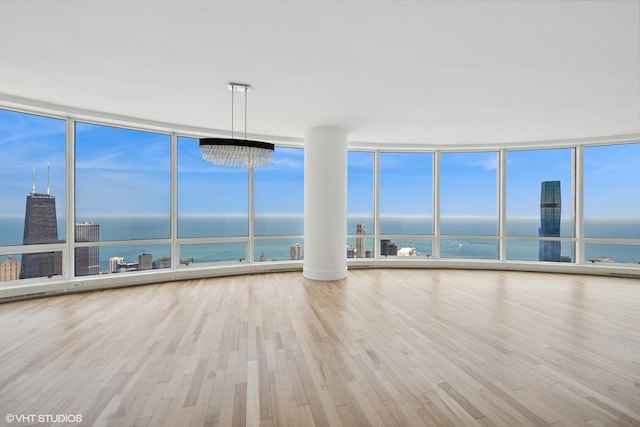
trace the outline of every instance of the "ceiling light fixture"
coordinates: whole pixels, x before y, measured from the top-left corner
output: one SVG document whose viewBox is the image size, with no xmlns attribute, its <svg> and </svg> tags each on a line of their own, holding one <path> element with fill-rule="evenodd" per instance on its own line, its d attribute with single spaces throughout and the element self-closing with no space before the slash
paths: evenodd
<svg viewBox="0 0 640 427">
<path fill-rule="evenodd" d="M 249 84 L 233 83 L 229 83 L 228 87 L 231 92 L 231 138 L 201 138 L 199 144 L 202 150 L 202 158 L 206 161 L 212 162 L 214 165 L 244 167 L 251 167 L 253 168 L 268 165 L 271 163 L 273 153 L 275 148 L 274 144 L 247 139 L 247 95 L 251 88 Z M 244 92 L 244 139 L 234 139 L 234 108 L 235 92 Z"/>
</svg>

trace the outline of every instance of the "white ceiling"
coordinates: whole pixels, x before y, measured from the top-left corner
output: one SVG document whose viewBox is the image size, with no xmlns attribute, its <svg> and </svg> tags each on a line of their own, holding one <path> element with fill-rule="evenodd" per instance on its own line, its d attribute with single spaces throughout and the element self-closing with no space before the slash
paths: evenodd
<svg viewBox="0 0 640 427">
<path fill-rule="evenodd" d="M 227 81 L 250 83 L 248 122 L 250 133 L 303 139 L 306 129 L 324 125 L 345 127 L 354 142 L 442 145 L 502 144 L 621 135 L 640 135 L 640 0 L 557 0 L 433 1 L 371 0 L 277 1 L 117 0 L 101 1 L 1 0 L 0 5 L 0 100 L 17 96 L 87 110 L 196 127 L 229 130 L 231 107 Z"/>
</svg>

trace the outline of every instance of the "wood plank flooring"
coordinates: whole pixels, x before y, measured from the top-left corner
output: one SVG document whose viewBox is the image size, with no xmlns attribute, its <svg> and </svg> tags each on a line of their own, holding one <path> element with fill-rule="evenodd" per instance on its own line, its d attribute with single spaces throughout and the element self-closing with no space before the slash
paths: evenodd
<svg viewBox="0 0 640 427">
<path fill-rule="evenodd" d="M 82 423 L 60 423 L 55 425 L 153 426 L 419 426 L 640 426 L 640 282 L 636 280 L 539 273 L 440 270 L 384 270 L 351 270 L 347 279 L 333 282 L 316 282 L 304 279 L 299 272 L 193 280 L 48 298 L 0 305 L 0 425 L 28 425 L 7 420 L 6 415 L 37 414 L 82 415 Z"/>
</svg>

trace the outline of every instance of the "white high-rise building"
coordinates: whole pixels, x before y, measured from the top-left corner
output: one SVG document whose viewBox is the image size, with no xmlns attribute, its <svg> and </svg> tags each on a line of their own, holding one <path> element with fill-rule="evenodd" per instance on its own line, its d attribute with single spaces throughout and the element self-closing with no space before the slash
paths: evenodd
<svg viewBox="0 0 640 427">
<path fill-rule="evenodd" d="M 124 258 L 122 257 L 111 257 L 109 261 L 109 273 L 114 273 L 118 271 L 118 265 L 124 263 Z"/>
<path fill-rule="evenodd" d="M 366 257 L 366 232 L 364 223 L 358 223 L 356 226 L 356 232 L 357 236 L 355 257 L 362 258 Z"/>
<path fill-rule="evenodd" d="M 80 247 L 75 249 L 75 276 L 96 275 L 100 273 L 100 267 L 99 246 L 91 246 L 89 247 Z M 98 223 L 86 222 L 79 222 L 75 224 L 75 242 L 98 242 L 100 225 Z"/>
<path fill-rule="evenodd" d="M 291 245 L 290 250 L 290 259 L 293 260 L 300 260 L 304 259 L 303 246 L 299 243 L 295 243 Z"/>
</svg>

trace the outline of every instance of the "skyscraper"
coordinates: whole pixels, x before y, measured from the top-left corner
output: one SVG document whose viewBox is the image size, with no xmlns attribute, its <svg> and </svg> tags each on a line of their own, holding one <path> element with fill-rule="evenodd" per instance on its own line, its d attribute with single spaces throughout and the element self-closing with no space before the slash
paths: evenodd
<svg viewBox="0 0 640 427">
<path fill-rule="evenodd" d="M 347 258 L 355 258 L 355 249 L 353 246 L 347 245 L 346 250 L 346 254 Z"/>
<path fill-rule="evenodd" d="M 390 239 L 382 239 L 381 242 L 381 250 L 380 254 L 384 256 L 396 256 L 398 253 L 398 249 L 397 244 L 393 242 L 392 243 Z"/>
<path fill-rule="evenodd" d="M 290 259 L 293 260 L 300 260 L 304 259 L 303 254 L 303 249 L 301 244 L 299 243 L 295 243 L 290 246 Z"/>
<path fill-rule="evenodd" d="M 163 257 L 159 257 L 155 262 L 154 260 L 154 268 L 156 269 L 169 268 L 171 267 L 171 258 L 167 256 L 161 256 Z"/>
<path fill-rule="evenodd" d="M 386 247 L 386 255 L 393 256 L 397 256 L 398 254 L 398 248 L 397 244 L 393 242 L 389 242 Z"/>
<path fill-rule="evenodd" d="M 24 245 L 59 243 L 58 235 L 55 197 L 50 195 L 49 186 L 46 194 L 35 193 L 35 178 L 32 187 L 32 193 L 27 196 L 23 240 Z M 23 254 L 22 259 L 20 277 L 22 279 L 53 276 L 62 274 L 62 251 L 52 252 Z"/>
<path fill-rule="evenodd" d="M 7 281 L 18 280 L 20 276 L 21 265 L 20 261 L 9 256 L 9 257 L 5 259 L 0 262 L 0 281 Z"/>
<path fill-rule="evenodd" d="M 118 272 L 119 266 L 124 263 L 124 258 L 122 257 L 111 257 L 109 260 L 109 273 L 114 273 Z"/>
<path fill-rule="evenodd" d="M 153 265 L 152 254 L 148 253 L 143 253 L 138 256 L 138 269 L 141 270 L 149 270 L 153 269 Z"/>
<path fill-rule="evenodd" d="M 543 181 L 541 185 L 540 212 L 541 216 L 541 225 L 539 229 L 539 237 L 560 237 L 561 211 L 561 196 L 560 181 Z M 544 240 L 539 242 L 539 261 L 552 261 L 556 262 L 561 261 L 561 241 Z"/>
<path fill-rule="evenodd" d="M 77 276 L 96 275 L 100 273 L 99 269 L 100 265 L 99 254 L 99 246 L 91 246 L 89 247 L 80 247 L 75 249 L 75 275 Z M 99 224 L 88 222 L 75 223 L 75 242 L 99 242 Z"/>
<path fill-rule="evenodd" d="M 386 256 L 387 255 L 387 245 L 392 241 L 389 239 L 381 239 L 380 243 L 381 243 L 380 255 Z"/>
<path fill-rule="evenodd" d="M 366 238 L 365 223 L 358 223 L 356 226 L 356 232 L 357 236 L 355 257 L 359 258 L 366 257 Z"/>
</svg>

